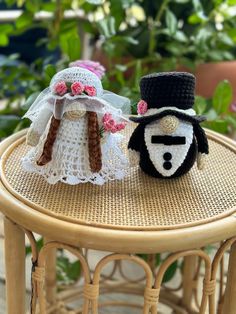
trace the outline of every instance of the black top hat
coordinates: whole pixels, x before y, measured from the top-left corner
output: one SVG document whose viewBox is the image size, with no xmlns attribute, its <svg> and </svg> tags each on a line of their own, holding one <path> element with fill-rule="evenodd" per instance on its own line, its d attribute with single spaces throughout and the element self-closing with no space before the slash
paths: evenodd
<svg viewBox="0 0 236 314">
<path fill-rule="evenodd" d="M 189 114 L 184 112 L 184 111 L 192 108 L 194 104 L 195 76 L 190 73 L 184 72 L 162 72 L 160 73 L 155 73 L 147 75 L 142 77 L 140 83 L 141 99 L 145 101 L 148 105 L 148 109 L 159 109 L 165 107 L 174 107 L 172 112 L 171 108 L 168 108 L 168 114 L 173 114 L 184 120 L 189 120 L 199 122 L 205 119 L 202 117 L 193 116 L 189 119 Z M 151 119 L 152 121 L 161 118 L 165 114 L 165 110 L 160 113 L 155 113 L 145 114 L 145 116 L 131 117 L 130 120 L 137 122 L 147 122 Z M 182 110 L 181 114 L 177 111 L 175 111 L 175 108 Z"/>
<path fill-rule="evenodd" d="M 155 73 L 142 77 L 140 83 L 141 98 L 147 102 L 149 110 L 151 108 L 172 107 L 176 107 L 184 110 L 192 108 L 194 104 L 195 78 L 192 74 L 184 72 L 163 72 L 159 73 Z"/>
</svg>

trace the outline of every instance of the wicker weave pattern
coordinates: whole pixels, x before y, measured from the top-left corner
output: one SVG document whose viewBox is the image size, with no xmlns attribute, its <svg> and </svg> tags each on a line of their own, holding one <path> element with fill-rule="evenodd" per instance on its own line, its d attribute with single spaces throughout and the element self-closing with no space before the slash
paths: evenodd
<svg viewBox="0 0 236 314">
<path fill-rule="evenodd" d="M 35 209 L 63 220 L 72 221 L 79 224 L 87 224 L 104 228 L 147 230 L 158 230 L 184 227 L 190 225 L 199 225 L 229 215 L 236 210 L 236 154 L 230 149 L 210 139 L 210 152 L 206 169 L 202 172 L 197 170 L 196 166 L 185 176 L 172 180 L 158 180 L 143 174 L 139 168 L 130 169 L 130 175 L 122 181 L 115 181 L 107 183 L 102 187 L 89 184 L 82 184 L 75 186 L 70 186 L 60 183 L 53 186 L 48 185 L 39 175 L 26 173 L 21 169 L 20 160 L 28 149 L 23 138 L 10 147 L 3 157 L 2 170 L 2 180 L 8 189 L 19 198 L 27 202 Z"/>
</svg>

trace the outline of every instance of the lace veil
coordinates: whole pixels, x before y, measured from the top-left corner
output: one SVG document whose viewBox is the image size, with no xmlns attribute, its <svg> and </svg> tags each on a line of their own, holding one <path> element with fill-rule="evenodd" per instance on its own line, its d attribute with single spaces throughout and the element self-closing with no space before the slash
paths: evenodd
<svg viewBox="0 0 236 314">
<path fill-rule="evenodd" d="M 55 118 L 61 119 L 65 111 L 68 111 L 69 105 L 73 103 L 73 109 L 91 111 L 101 113 L 109 112 L 118 117 L 128 120 L 126 116 L 130 114 L 131 106 L 128 98 L 118 95 L 109 91 L 103 90 L 102 84 L 99 78 L 93 73 L 86 69 L 78 67 L 71 67 L 63 70 L 54 75 L 48 88 L 44 89 L 39 95 L 26 113 L 23 118 L 28 118 L 32 121 L 36 120 L 40 112 L 43 108 L 48 107 L 53 111 Z M 85 85 L 94 86 L 96 89 L 96 96 L 80 95 L 71 95 L 69 92 L 62 96 L 55 95 L 54 90 L 54 85 L 61 81 L 69 82 L 71 83 L 76 82 L 80 82 Z M 57 110 L 56 102 L 60 99 L 63 100 L 63 105 L 62 110 Z"/>
</svg>

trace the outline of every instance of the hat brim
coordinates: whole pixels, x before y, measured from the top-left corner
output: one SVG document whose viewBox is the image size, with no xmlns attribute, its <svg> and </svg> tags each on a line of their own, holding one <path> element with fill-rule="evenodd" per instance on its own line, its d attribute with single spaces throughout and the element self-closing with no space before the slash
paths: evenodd
<svg viewBox="0 0 236 314">
<path fill-rule="evenodd" d="M 173 110 L 164 110 L 164 111 L 152 115 L 142 116 L 130 116 L 129 119 L 134 122 L 136 123 L 140 123 L 147 124 L 151 122 L 155 121 L 164 117 L 168 115 L 171 115 L 176 117 L 180 119 L 181 120 L 189 122 L 193 124 L 196 123 L 200 123 L 206 120 L 206 118 L 205 116 L 197 115 L 192 116 L 184 113 Z"/>
</svg>

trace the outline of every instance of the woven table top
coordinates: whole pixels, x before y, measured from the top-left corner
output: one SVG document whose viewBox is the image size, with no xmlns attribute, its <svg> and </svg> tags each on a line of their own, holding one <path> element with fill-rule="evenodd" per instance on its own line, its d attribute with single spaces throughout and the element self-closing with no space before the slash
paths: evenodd
<svg viewBox="0 0 236 314">
<path fill-rule="evenodd" d="M 43 178 L 36 174 L 30 174 L 23 171 L 20 161 L 30 147 L 26 146 L 24 137 L 14 142 L 2 156 L 1 177 L 3 183 L 10 193 L 34 209 L 62 220 L 80 224 L 105 228 L 110 228 L 130 230 L 157 230 L 174 229 L 207 223 L 222 218 L 231 214 L 236 210 L 236 146 L 229 145 L 215 136 L 209 137 L 210 153 L 205 171 L 199 171 L 196 166 L 185 176 L 171 180 L 155 179 L 143 173 L 138 167 L 131 169 L 129 175 L 124 180 L 109 182 L 102 186 L 93 185 L 89 183 L 72 186 L 61 183 L 54 185 L 49 185 Z"/>
</svg>

